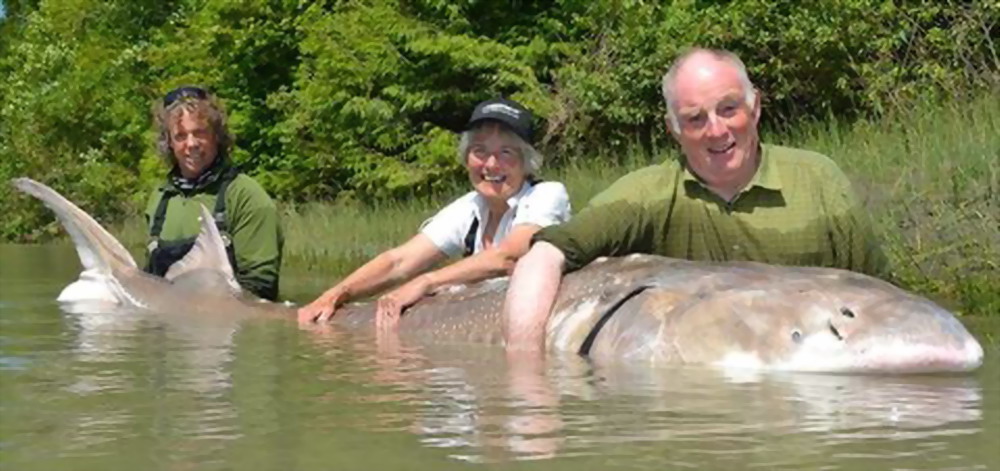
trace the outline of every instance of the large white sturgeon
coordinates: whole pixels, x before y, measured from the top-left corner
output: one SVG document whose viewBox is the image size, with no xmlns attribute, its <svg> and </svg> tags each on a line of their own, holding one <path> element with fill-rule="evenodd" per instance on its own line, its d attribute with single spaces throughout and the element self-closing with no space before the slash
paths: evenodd
<svg viewBox="0 0 1000 471">
<path fill-rule="evenodd" d="M 755 263 L 701 263 L 644 255 L 598 261 L 565 277 L 546 331 L 548 350 L 586 354 L 600 361 L 624 361 L 634 364 L 697 364 L 756 369 L 838 372 L 888 372 L 892 373 L 970 371 L 982 365 L 983 349 L 952 313 L 928 300 L 871 277 L 838 269 L 781 267 Z M 260 301 L 239 289 L 210 214 L 203 208 L 202 228 L 194 249 L 162 278 L 144 274 L 121 244 L 85 212 L 47 186 L 24 177 L 12 182 L 20 190 L 36 197 L 53 210 L 73 240 L 84 269 L 79 279 L 58 296 L 61 302 L 103 302 L 161 312 L 217 316 L 274 315 L 295 318 L 291 306 Z M 502 343 L 501 310 L 507 281 L 498 279 L 433 295 L 409 309 L 399 323 L 401 338 L 438 343 Z M 332 322 L 354 330 L 373 328 L 373 305 L 352 304 L 339 311 Z"/>
</svg>

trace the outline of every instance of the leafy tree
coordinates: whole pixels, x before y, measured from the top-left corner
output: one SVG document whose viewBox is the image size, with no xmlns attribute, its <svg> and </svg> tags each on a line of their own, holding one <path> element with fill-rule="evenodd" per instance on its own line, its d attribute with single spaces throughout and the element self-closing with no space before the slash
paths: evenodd
<svg viewBox="0 0 1000 471">
<path fill-rule="evenodd" d="M 878 114 L 917 96 L 948 97 L 982 86 L 996 86 L 1000 65 L 996 41 L 1000 7 L 996 1 L 786 0 L 707 1 L 575 0 L 497 2 L 484 0 L 107 0 L 14 0 L 5 2 L 8 16 L 0 22 L 0 179 L 26 175 L 43 179 L 104 218 L 133 212 L 148 189 L 166 170 L 151 150 L 150 105 L 179 84 L 200 84 L 214 90 L 226 103 L 238 141 L 233 158 L 282 199 L 306 200 L 320 198 L 400 198 L 449 188 L 464 177 L 455 151 L 456 137 L 476 102 L 501 94 L 526 103 L 537 115 L 541 148 L 555 166 L 594 156 L 611 159 L 637 146 L 652 152 L 665 143 L 660 77 L 680 50 L 692 45 L 725 48 L 740 54 L 764 96 L 767 125 L 787 126 L 816 117 Z M 25 238 L 51 216 L 0 184 L 0 239 Z"/>
</svg>

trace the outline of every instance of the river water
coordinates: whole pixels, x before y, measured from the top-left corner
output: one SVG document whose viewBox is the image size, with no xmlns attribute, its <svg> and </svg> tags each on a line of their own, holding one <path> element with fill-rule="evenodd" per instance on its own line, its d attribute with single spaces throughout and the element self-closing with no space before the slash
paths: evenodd
<svg viewBox="0 0 1000 471">
<path fill-rule="evenodd" d="M 973 374 L 934 376 L 868 376 L 735 373 L 689 368 L 655 370 L 625 365 L 602 369 L 576 356 L 552 357 L 541 371 L 507 367 L 502 350 L 484 347 L 380 345 L 368 337 L 342 332 L 301 330 L 292 322 L 265 320 L 224 321 L 179 319 L 140 312 L 65 313 L 53 299 L 79 272 L 76 254 L 69 245 L 23 246 L 0 245 L 0 470 L 80 470 L 95 469 L 204 470 L 451 469 L 480 467 L 531 469 L 670 469 L 987 470 L 1000 468 L 1000 319 L 963 319 L 987 349 L 985 366 Z"/>
</svg>

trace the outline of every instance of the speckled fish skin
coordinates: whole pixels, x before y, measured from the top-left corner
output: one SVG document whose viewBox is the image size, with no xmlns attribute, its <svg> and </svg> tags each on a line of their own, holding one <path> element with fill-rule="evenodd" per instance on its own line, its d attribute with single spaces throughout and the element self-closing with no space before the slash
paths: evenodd
<svg viewBox="0 0 1000 471">
<path fill-rule="evenodd" d="M 549 348 L 569 351 L 579 347 L 574 341 L 582 342 L 611 305 L 648 281 L 657 270 L 666 268 L 677 260 L 651 257 L 608 259 L 567 275 L 563 280 L 548 329 Z M 400 335 L 406 338 L 447 342 L 502 344 L 502 307 L 506 293 L 508 278 L 497 278 L 472 285 L 455 287 L 425 299 L 408 309 L 400 319 L 399 328 Z M 331 322 L 350 328 L 373 328 L 374 305 L 367 303 L 354 303 L 339 309 Z"/>
<path fill-rule="evenodd" d="M 731 368 L 799 371 L 916 373 L 975 370 L 982 364 L 983 349 L 953 314 L 932 302 L 867 275 L 836 269 L 774 266 L 756 263 L 701 263 L 647 255 L 600 260 L 564 278 L 547 330 L 546 342 L 549 350 L 584 353 L 599 361 L 655 364 L 700 364 Z M 425 341 L 501 344 L 501 311 L 506 289 L 506 278 L 435 296 L 411 308 L 400 320 L 401 337 Z M 371 327 L 373 306 L 352 305 L 334 317 L 336 323 L 351 327 Z"/>
</svg>

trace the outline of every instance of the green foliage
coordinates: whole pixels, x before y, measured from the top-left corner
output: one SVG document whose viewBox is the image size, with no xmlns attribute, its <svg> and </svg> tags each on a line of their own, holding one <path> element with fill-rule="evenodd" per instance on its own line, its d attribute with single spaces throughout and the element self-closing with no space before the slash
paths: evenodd
<svg viewBox="0 0 1000 471">
<path fill-rule="evenodd" d="M 293 74 L 298 66 L 298 45 L 300 41 L 297 24 L 301 9 L 297 0 L 244 0 L 238 1 L 212 0 L 183 2 L 165 25 L 156 31 L 148 55 L 154 79 L 149 85 L 155 91 L 154 99 L 164 92 L 184 84 L 198 84 L 206 86 L 222 98 L 227 108 L 231 129 L 237 137 L 234 159 L 253 174 L 284 160 L 284 147 L 273 131 L 281 118 L 267 107 L 268 96 L 291 84 Z M 150 167 L 156 172 L 146 177 L 154 179 L 163 174 L 163 168 Z"/>
<path fill-rule="evenodd" d="M 302 60 L 292 91 L 272 96 L 271 104 L 287 117 L 278 130 L 288 145 L 286 159 L 274 169 L 276 180 L 309 197 L 332 196 L 347 189 L 363 196 L 396 196 L 432 191 L 453 182 L 459 168 L 454 149 L 457 142 L 453 132 L 461 130 L 472 104 L 495 94 L 507 94 L 533 108 L 544 109 L 547 98 L 532 69 L 531 58 L 522 50 L 489 38 L 473 37 L 469 28 L 453 25 L 444 33 L 431 21 L 419 19 L 434 14 L 446 16 L 458 14 L 454 10 L 426 7 L 417 15 L 407 15 L 404 5 L 393 2 L 358 2 L 329 9 L 319 3 L 308 8 L 302 18 Z"/>
<path fill-rule="evenodd" d="M 252 170 L 281 155 L 280 145 L 268 135 L 277 118 L 265 108 L 266 95 L 289 81 L 296 64 L 295 2 L 266 1 L 214 2 L 143 0 L 102 1 L 71 0 L 42 2 L 16 19 L 21 27 L 10 31 L 10 47 L 0 50 L 0 70 L 5 71 L 0 88 L 0 180 L 25 175 L 42 179 L 92 210 L 99 218 L 134 212 L 146 189 L 165 173 L 153 151 L 150 106 L 164 91 L 183 83 L 205 84 L 227 99 L 233 129 L 240 137 L 234 158 Z M 3 185 L 3 212 L 14 216 L 0 224 L 0 239 L 31 238 L 50 216 L 23 199 L 7 197 L 11 190 Z"/>
<path fill-rule="evenodd" d="M 892 263 L 896 281 L 916 291 L 938 297 L 955 310 L 963 313 L 994 314 L 1000 312 L 1000 196 L 1000 103 L 1000 88 L 991 92 L 937 106 L 929 106 L 925 103 L 902 103 L 878 121 L 862 121 L 847 125 L 830 121 L 802 126 L 788 138 L 792 143 L 827 153 L 846 170 L 864 195 Z"/>
<path fill-rule="evenodd" d="M 619 163 L 628 149 L 656 150 L 665 145 L 660 77 L 678 52 L 691 45 L 727 48 L 742 56 L 763 94 L 768 128 L 795 128 L 802 119 L 833 116 L 845 119 L 883 115 L 920 95 L 943 101 L 996 83 L 1000 66 L 995 42 L 1000 6 L 996 1 L 781 0 L 711 1 L 573 0 L 500 2 L 481 0 L 354 0 L 303 2 L 296 0 L 23 0 L 6 2 L 8 16 L 0 24 L 0 179 L 26 175 L 45 180 L 106 219 L 130 213 L 165 170 L 152 151 L 149 106 L 176 85 L 193 83 L 211 87 L 226 103 L 238 143 L 233 157 L 272 192 L 285 200 L 405 198 L 442 191 L 462 181 L 461 165 L 455 155 L 456 137 L 475 102 L 501 94 L 525 102 L 538 116 L 540 144 L 552 166 L 576 165 L 584 156 Z M 42 209 L 18 197 L 0 187 L 0 239 L 24 239 L 50 218 Z"/>
<path fill-rule="evenodd" d="M 39 177 L 67 191 L 70 196 L 95 211 L 100 216 L 123 213 L 130 205 L 129 195 L 135 185 L 134 166 L 144 147 L 142 136 L 148 126 L 144 110 L 149 106 L 142 95 L 147 69 L 142 59 L 144 26 L 143 21 L 128 21 L 134 14 L 145 13 L 149 19 L 161 15 L 167 6 L 163 2 L 67 0 L 56 2 L 43 2 L 26 16 L 0 59 L 0 70 L 4 71 L 0 111 L 0 180 L 23 175 Z M 4 184 L 2 213 L 13 216 L 0 223 L 0 236 L 6 239 L 32 234 L 49 217 L 22 199 L 9 197 L 10 190 Z"/>
<path fill-rule="evenodd" d="M 996 2 L 895 2 L 879 0 L 823 0 L 808 2 L 764 0 L 750 0 L 739 2 L 685 1 L 653 6 L 646 2 L 593 2 L 577 29 L 583 33 L 575 44 L 579 46 L 554 74 L 559 114 L 549 116 L 550 127 L 559 131 L 566 151 L 624 146 L 662 139 L 664 107 L 659 96 L 661 76 L 679 50 L 694 45 L 732 50 L 746 62 L 752 80 L 763 92 L 766 124 L 786 126 L 802 118 L 832 115 L 846 117 L 886 110 L 891 103 L 915 97 L 918 93 L 951 93 L 995 82 L 1000 68 L 995 41 L 1000 8 Z"/>
</svg>

